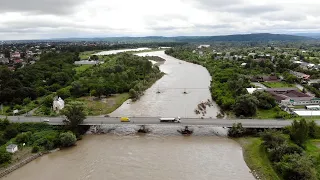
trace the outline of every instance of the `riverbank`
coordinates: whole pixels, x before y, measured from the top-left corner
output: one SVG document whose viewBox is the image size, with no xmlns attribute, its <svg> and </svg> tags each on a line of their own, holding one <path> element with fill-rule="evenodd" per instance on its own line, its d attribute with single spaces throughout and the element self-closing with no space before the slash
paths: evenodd
<svg viewBox="0 0 320 180">
<path fill-rule="evenodd" d="M 251 170 L 251 172 L 254 176 L 256 179 L 267 180 L 281 180 L 273 168 L 270 161 L 269 162 L 268 156 L 265 150 L 261 145 L 263 141 L 259 138 L 251 137 L 245 137 L 243 138 L 238 138 L 233 140 L 235 140 L 242 146 L 244 159 L 246 163 Z"/>
</svg>

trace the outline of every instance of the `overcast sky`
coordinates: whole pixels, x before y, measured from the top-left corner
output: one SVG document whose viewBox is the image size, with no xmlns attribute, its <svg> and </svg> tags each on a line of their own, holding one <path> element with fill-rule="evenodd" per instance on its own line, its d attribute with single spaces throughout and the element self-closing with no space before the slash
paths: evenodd
<svg viewBox="0 0 320 180">
<path fill-rule="evenodd" d="M 193 35 L 217 35 L 264 32 L 277 33 L 310 32 L 320 32 L 320 1 L 318 0 L 156 0 L 47 0 L 0 0 L 0 40 L 21 39 L 34 39 L 72 37 L 95 37 L 118 36 L 170 36 Z"/>
</svg>

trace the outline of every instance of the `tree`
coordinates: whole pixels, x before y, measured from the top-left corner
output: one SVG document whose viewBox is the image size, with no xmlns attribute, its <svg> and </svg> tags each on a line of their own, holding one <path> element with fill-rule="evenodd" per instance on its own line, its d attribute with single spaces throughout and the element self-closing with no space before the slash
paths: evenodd
<svg viewBox="0 0 320 180">
<path fill-rule="evenodd" d="M 235 122 L 232 127 L 232 129 L 231 127 L 228 131 L 228 136 L 231 137 L 241 137 L 246 131 L 246 129 L 242 127 L 242 124 L 240 123 L 235 124 Z"/>
<path fill-rule="evenodd" d="M 264 142 L 263 143 L 264 147 L 266 147 L 268 149 L 273 149 L 280 146 L 285 143 L 286 139 L 284 135 L 277 131 L 273 130 L 269 130 L 261 134 L 261 137 Z"/>
<path fill-rule="evenodd" d="M 305 119 L 303 119 L 299 121 L 295 120 L 292 123 L 290 130 L 290 139 L 296 143 L 297 145 L 302 146 L 308 140 L 309 132 L 309 128 L 307 123 Z"/>
<path fill-rule="evenodd" d="M 60 136 L 60 142 L 63 147 L 67 147 L 72 146 L 76 143 L 77 139 L 75 135 L 71 132 L 67 132 L 65 133 L 61 133 Z"/>
<path fill-rule="evenodd" d="M 320 130 L 319 126 L 314 122 L 316 121 L 311 121 L 308 123 L 309 131 L 309 137 L 315 139 L 319 138 L 320 136 Z"/>
<path fill-rule="evenodd" d="M 308 156 L 296 154 L 291 154 L 287 155 L 284 155 L 281 161 L 277 163 L 275 163 L 275 166 L 278 172 L 282 175 L 283 179 L 296 180 L 316 180 L 317 178 L 317 174 L 312 161 Z"/>
<path fill-rule="evenodd" d="M 253 116 L 256 114 L 257 106 L 257 105 L 259 102 L 256 97 L 248 94 L 244 95 L 242 95 L 237 98 L 233 108 L 234 111 L 236 116 L 238 116 L 242 115 L 247 117 L 249 116 Z"/>
<path fill-rule="evenodd" d="M 57 96 L 62 97 L 60 98 L 65 99 L 71 96 L 70 89 L 68 88 L 63 88 L 57 91 Z"/>
<path fill-rule="evenodd" d="M 9 126 L 5 129 L 5 130 L 3 135 L 5 139 L 10 140 L 12 138 L 17 137 L 15 136 L 19 133 L 18 132 L 17 128 L 11 125 Z"/>
<path fill-rule="evenodd" d="M 0 164 L 9 163 L 11 161 L 11 157 L 12 155 L 3 148 L 1 148 L 0 151 Z"/>
<path fill-rule="evenodd" d="M 65 125 L 71 129 L 72 130 L 76 130 L 76 129 L 80 123 L 81 125 L 86 117 L 84 110 L 84 107 L 82 103 L 80 102 L 72 102 L 69 104 L 63 109 L 62 114 L 65 115 L 68 121 L 65 121 Z"/>
<path fill-rule="evenodd" d="M 53 104 L 53 97 L 50 95 L 46 97 L 45 98 L 43 101 L 43 105 L 45 105 L 45 107 L 51 108 Z"/>
<path fill-rule="evenodd" d="M 266 92 L 260 91 L 255 91 L 252 95 L 256 97 L 258 99 L 259 103 L 258 102 L 258 107 L 264 109 L 270 109 L 276 106 L 276 104 L 275 100 L 271 95 Z"/>
<path fill-rule="evenodd" d="M 28 143 L 31 137 L 32 133 L 33 132 L 27 132 L 19 134 L 16 136 L 16 142 L 21 144 L 22 143 Z"/>
<path fill-rule="evenodd" d="M 138 97 L 138 93 L 133 89 L 131 89 L 130 88 L 129 93 L 130 98 L 135 99 Z"/>
</svg>

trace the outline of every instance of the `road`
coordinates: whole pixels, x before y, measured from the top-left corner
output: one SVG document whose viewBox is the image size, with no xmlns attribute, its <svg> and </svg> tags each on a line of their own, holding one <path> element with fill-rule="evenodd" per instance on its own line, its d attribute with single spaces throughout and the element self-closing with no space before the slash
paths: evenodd
<svg viewBox="0 0 320 180">
<path fill-rule="evenodd" d="M 149 125 L 153 125 L 157 124 L 162 125 L 178 125 L 182 126 L 193 125 L 207 125 L 221 127 L 231 127 L 235 123 L 242 123 L 243 127 L 250 128 L 281 128 L 286 126 L 291 125 L 292 121 L 290 120 L 273 120 L 251 119 L 214 119 L 186 118 L 182 118 L 180 123 L 160 123 L 159 118 L 157 117 L 131 117 L 131 122 L 120 122 L 120 119 L 117 117 L 88 117 L 84 121 L 83 125 L 96 125 L 119 124 L 126 124 Z M 43 122 L 44 119 L 48 119 L 50 120 L 49 124 L 54 125 L 62 125 L 63 117 L 31 117 L 15 116 L 11 116 L 7 118 L 13 122 Z M 320 121 L 316 121 L 317 124 L 320 125 Z"/>
</svg>

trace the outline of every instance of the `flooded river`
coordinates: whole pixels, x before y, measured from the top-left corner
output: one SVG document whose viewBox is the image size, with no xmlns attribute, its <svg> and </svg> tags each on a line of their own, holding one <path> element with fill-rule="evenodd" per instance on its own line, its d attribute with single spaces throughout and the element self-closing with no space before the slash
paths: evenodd
<svg viewBox="0 0 320 180">
<path fill-rule="evenodd" d="M 181 179 L 188 180 L 228 180 L 232 179 L 243 180 L 254 180 L 248 168 L 243 160 L 241 147 L 234 141 L 223 137 L 214 136 L 215 129 L 204 127 L 196 128 L 194 136 L 186 137 L 177 134 L 175 127 L 171 127 L 153 126 L 153 133 L 145 135 L 138 135 L 132 132 L 138 127 L 119 127 L 105 135 L 86 135 L 83 140 L 77 142 L 77 146 L 69 149 L 60 151 L 41 157 L 8 175 L 4 180 L 49 180 L 66 179 L 73 180 L 131 180 L 135 179 L 144 180 L 177 180 Z"/>
<path fill-rule="evenodd" d="M 138 102 L 128 103 L 130 100 L 124 104 L 110 115 L 113 116 L 142 116 L 146 117 L 150 116 L 155 117 L 159 116 L 164 117 L 200 117 L 200 115 L 196 115 L 194 111 L 197 107 L 197 105 L 203 101 L 211 100 L 211 97 L 209 89 L 211 77 L 208 72 L 204 67 L 190 63 L 185 62 L 172 57 L 165 54 L 164 51 L 158 51 L 154 52 L 141 53 L 137 55 L 143 56 L 147 55 L 152 56 L 158 56 L 164 58 L 166 61 L 160 66 L 160 70 L 166 74 L 150 88 L 145 93 Z M 206 113 L 204 117 L 209 117 L 216 118 L 216 116 L 220 111 L 219 107 L 214 102 L 211 107 L 206 109 Z M 183 94 L 185 90 L 187 94 Z"/>
<path fill-rule="evenodd" d="M 177 132 L 178 126 L 149 126 L 151 133 L 143 135 L 135 134 L 139 127 L 135 125 L 121 126 L 109 126 L 103 128 L 109 134 L 101 135 L 86 135 L 83 140 L 77 142 L 77 146 L 46 155 L 13 172 L 3 179 L 8 180 L 55 180 L 59 179 L 80 180 L 175 180 L 183 179 L 188 180 L 229 180 L 233 179 L 242 180 L 250 180 L 254 179 L 243 159 L 241 146 L 231 139 L 226 138 L 226 130 L 222 128 L 194 126 L 194 135 L 187 137 L 182 136 Z M 211 99 L 209 90 L 210 76 L 206 69 L 198 65 L 187 63 L 166 55 L 163 51 L 138 54 L 159 56 L 167 60 L 160 68 L 166 74 L 149 89 L 139 101 L 132 103 L 125 103 L 110 115 L 115 116 L 163 116 L 172 117 L 176 116 L 187 117 L 200 117 L 193 112 L 199 102 Z M 215 103 L 207 111 L 206 117 L 215 117 L 219 110 Z M 185 89 L 188 94 L 183 94 Z"/>
</svg>

